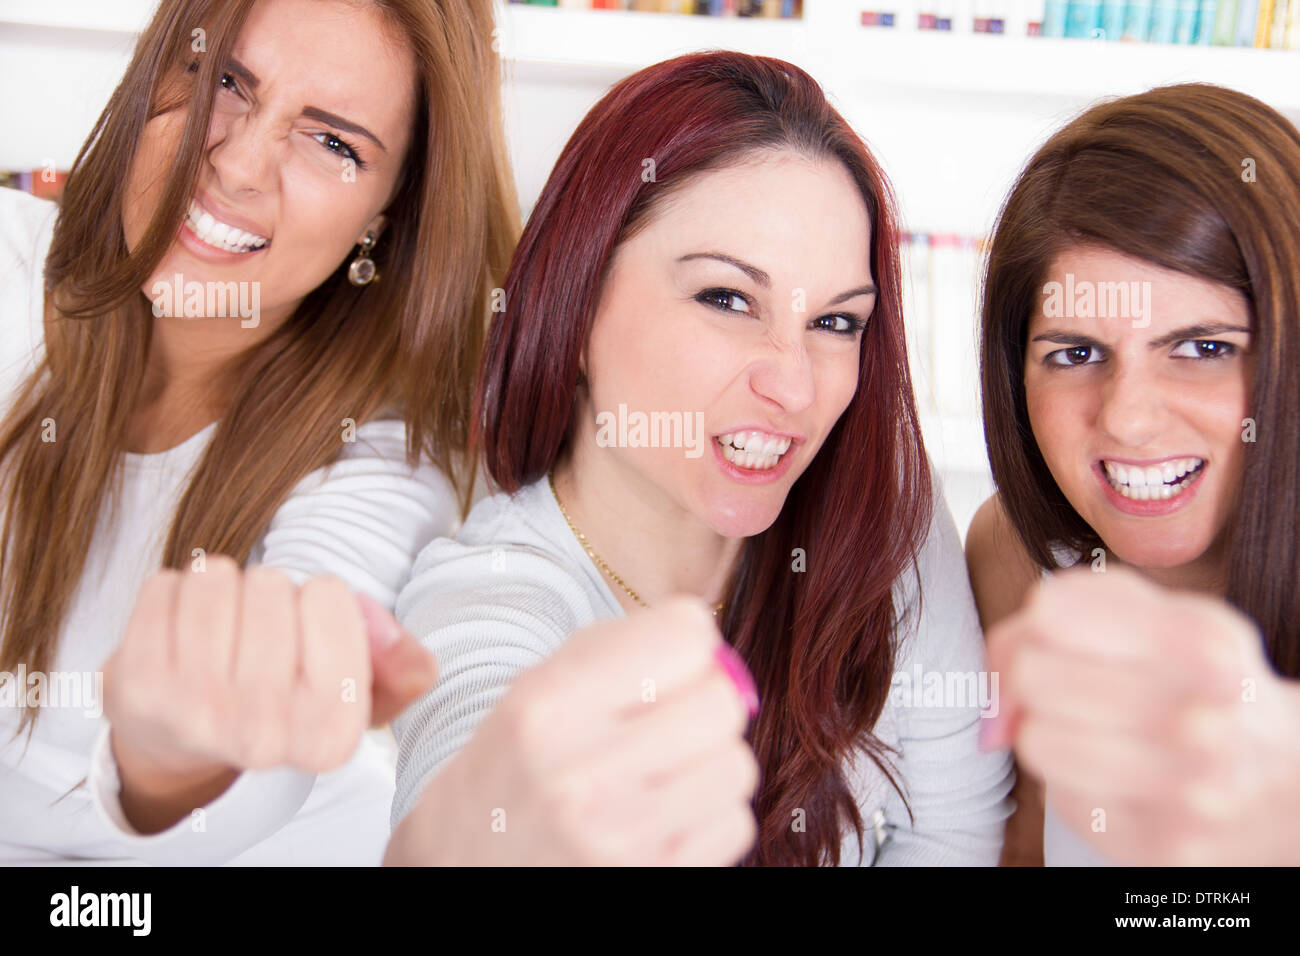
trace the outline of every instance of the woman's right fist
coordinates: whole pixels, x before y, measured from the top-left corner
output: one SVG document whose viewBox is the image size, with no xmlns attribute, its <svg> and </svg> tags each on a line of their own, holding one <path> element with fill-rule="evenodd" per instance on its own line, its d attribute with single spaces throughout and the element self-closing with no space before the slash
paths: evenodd
<svg viewBox="0 0 1300 956">
<path fill-rule="evenodd" d="M 758 778 L 758 765 L 743 735 L 758 705 L 752 679 L 732 650 L 722 641 L 709 611 L 696 599 L 679 598 L 623 619 L 602 621 L 574 634 L 555 655 L 519 678 L 462 749 L 430 781 L 420 802 L 396 830 L 386 863 L 395 864 L 437 863 L 531 865 L 728 865 L 741 859 L 753 843 L 757 828 L 750 803 Z"/>
<path fill-rule="evenodd" d="M 382 607 L 333 578 L 315 578 L 298 587 L 285 574 L 262 566 L 244 570 L 228 557 L 208 555 L 203 571 L 164 570 L 150 577 L 140 590 L 123 642 L 105 665 L 105 712 L 111 724 L 111 740 L 122 783 L 122 806 L 137 827 L 160 828 L 223 792 L 240 770 L 287 766 L 322 773 L 347 763 L 369 724 L 383 722 L 432 685 L 437 674 L 432 659 Z"/>
</svg>

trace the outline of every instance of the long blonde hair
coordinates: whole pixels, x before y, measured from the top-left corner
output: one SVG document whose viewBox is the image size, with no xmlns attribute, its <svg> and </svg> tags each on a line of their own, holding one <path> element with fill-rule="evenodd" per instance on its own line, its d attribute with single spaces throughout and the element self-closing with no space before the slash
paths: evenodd
<svg viewBox="0 0 1300 956">
<path fill-rule="evenodd" d="M 501 121 L 499 60 L 492 46 L 493 16 L 491 0 L 372 0 L 411 46 L 422 73 L 411 144 L 375 259 L 386 280 L 360 289 L 347 282 L 345 262 L 274 332 L 227 365 L 219 385 L 230 401 L 172 519 L 162 558 L 164 567 L 185 567 L 195 547 L 244 561 L 280 505 L 303 477 L 333 460 L 342 448 L 345 418 L 361 423 L 392 407 L 407 423 L 409 461 L 424 453 L 452 478 L 464 514 L 471 496 L 474 469 L 466 454 L 472 386 L 494 288 L 501 286 L 521 226 Z M 152 310 L 140 290 L 170 247 L 193 191 L 206 145 L 214 89 L 254 0 L 164 0 L 139 40 L 127 71 L 76 159 L 67 182 L 46 263 L 45 353 L 0 430 L 0 496 L 6 496 L 0 566 L 0 670 L 47 671 L 105 499 L 115 489 L 130 416 L 139 401 L 152 330 Z M 126 180 L 148 119 L 187 102 L 190 106 L 178 152 L 153 220 L 134 254 L 127 251 L 122 226 Z M 205 30 L 207 51 L 193 67 L 192 30 Z M 57 441 L 42 441 L 43 420 L 54 419 Z M 35 713 L 25 709 L 20 726 L 34 727 Z"/>
</svg>

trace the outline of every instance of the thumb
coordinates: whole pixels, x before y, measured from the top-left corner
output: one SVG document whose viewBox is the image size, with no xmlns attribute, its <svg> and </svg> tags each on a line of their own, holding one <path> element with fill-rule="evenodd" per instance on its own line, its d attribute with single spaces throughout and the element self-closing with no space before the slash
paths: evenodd
<svg viewBox="0 0 1300 956">
<path fill-rule="evenodd" d="M 366 622 L 372 665 L 372 703 L 371 726 L 387 724 L 416 699 L 432 688 L 437 678 L 437 660 L 397 620 L 383 605 L 366 594 L 358 592 L 357 598 Z"/>
</svg>

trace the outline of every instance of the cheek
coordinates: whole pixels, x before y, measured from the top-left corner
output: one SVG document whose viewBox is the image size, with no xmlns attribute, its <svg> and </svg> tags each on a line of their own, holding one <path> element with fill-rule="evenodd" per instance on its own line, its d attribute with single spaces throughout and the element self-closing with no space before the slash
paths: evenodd
<svg viewBox="0 0 1300 956">
<path fill-rule="evenodd" d="M 185 117 L 183 112 L 175 111 L 147 122 L 130 169 L 122 216 L 124 237 L 129 251 L 133 250 L 143 237 L 162 195 L 170 168 L 170 161 L 177 148 Z"/>
</svg>

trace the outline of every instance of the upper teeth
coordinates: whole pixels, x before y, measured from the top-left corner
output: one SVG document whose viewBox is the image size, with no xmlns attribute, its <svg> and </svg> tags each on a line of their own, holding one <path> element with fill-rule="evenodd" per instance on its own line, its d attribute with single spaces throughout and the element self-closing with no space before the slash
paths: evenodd
<svg viewBox="0 0 1300 956">
<path fill-rule="evenodd" d="M 1197 457 L 1171 460 L 1152 466 L 1128 466 L 1108 461 L 1103 462 L 1107 474 L 1113 487 L 1126 497 L 1148 500 L 1155 498 L 1168 498 L 1180 492 L 1191 483 L 1191 474 L 1203 466 L 1204 461 Z"/>
<path fill-rule="evenodd" d="M 740 467 L 756 469 L 764 469 L 774 467 L 779 459 L 790 447 L 791 439 L 757 431 L 746 431 L 734 433 L 728 433 L 718 437 L 725 458 Z"/>
<path fill-rule="evenodd" d="M 217 220 L 208 212 L 201 207 L 191 198 L 186 223 L 200 240 L 216 248 L 233 252 L 245 252 L 265 246 L 269 240 L 264 237 L 253 234 Z"/>
</svg>

